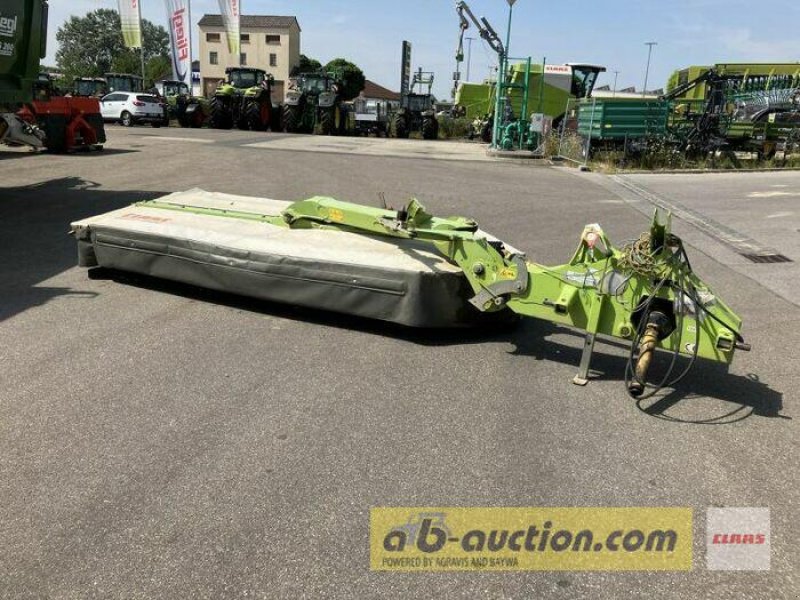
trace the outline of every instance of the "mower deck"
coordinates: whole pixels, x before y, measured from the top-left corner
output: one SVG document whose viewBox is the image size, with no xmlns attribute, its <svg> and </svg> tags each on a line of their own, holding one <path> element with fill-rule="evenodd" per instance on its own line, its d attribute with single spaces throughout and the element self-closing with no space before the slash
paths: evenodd
<svg viewBox="0 0 800 600">
<path fill-rule="evenodd" d="M 207 192 L 197 189 L 165 196 L 150 203 L 141 203 L 71 224 L 79 247 L 79 259 L 81 266 L 97 266 L 141 274 L 262 299 L 383 320 L 416 327 L 450 327 L 471 324 L 481 314 L 467 302 L 473 293 L 460 268 L 448 262 L 429 245 L 415 241 L 315 229 L 291 229 L 265 222 L 265 217 L 277 216 L 291 203 L 281 201 Z"/>
</svg>

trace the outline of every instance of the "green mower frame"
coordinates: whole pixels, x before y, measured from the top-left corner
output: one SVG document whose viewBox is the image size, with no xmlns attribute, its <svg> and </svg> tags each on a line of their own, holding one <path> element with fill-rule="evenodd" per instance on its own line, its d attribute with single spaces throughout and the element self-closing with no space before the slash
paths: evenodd
<svg viewBox="0 0 800 600">
<path fill-rule="evenodd" d="M 643 399 L 681 380 L 697 357 L 729 364 L 736 349 L 749 350 L 740 333 L 742 320 L 693 272 L 681 240 L 670 232 L 670 216 L 663 220 L 656 211 L 649 231 L 642 234 L 638 240 L 619 248 L 615 248 L 597 223 L 585 226 L 576 251 L 568 263 L 550 268 L 527 260 L 526 255 L 479 229 L 475 221 L 462 217 L 440 218 L 432 216 L 415 198 L 402 210 L 381 209 L 344 202 L 328 197 L 315 197 L 291 204 L 280 216 L 180 206 L 152 201 L 140 205 L 217 216 L 260 221 L 291 228 L 312 228 L 417 240 L 432 244 L 442 255 L 461 268 L 475 295 L 469 302 L 479 311 L 492 312 L 508 309 L 524 317 L 532 317 L 583 330 L 587 333 L 575 384 L 586 385 L 596 337 L 607 336 L 627 341 L 631 346 L 625 380 L 630 396 Z M 648 370 L 658 347 L 672 354 L 671 364 L 663 378 L 654 385 L 647 382 Z M 672 376 L 679 355 L 692 359 L 678 376 Z"/>
</svg>

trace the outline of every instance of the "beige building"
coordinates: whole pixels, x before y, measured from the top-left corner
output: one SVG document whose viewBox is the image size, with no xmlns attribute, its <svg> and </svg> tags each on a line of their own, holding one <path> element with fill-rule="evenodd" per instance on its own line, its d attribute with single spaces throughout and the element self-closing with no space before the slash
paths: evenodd
<svg viewBox="0 0 800 600">
<path fill-rule="evenodd" d="M 275 78 L 273 101 L 282 102 L 290 72 L 300 64 L 300 38 L 301 30 L 296 17 L 280 16 L 241 15 L 241 61 L 229 53 L 222 16 L 205 14 L 199 22 L 199 54 L 201 84 L 204 95 L 211 95 L 219 80 L 225 78 L 225 68 L 239 65 L 263 69 Z"/>
</svg>

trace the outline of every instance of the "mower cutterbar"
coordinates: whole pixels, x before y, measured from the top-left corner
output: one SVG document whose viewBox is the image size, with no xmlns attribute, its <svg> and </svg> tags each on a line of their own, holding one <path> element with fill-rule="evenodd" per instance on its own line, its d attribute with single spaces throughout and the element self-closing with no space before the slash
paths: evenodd
<svg viewBox="0 0 800 600">
<path fill-rule="evenodd" d="M 566 264 L 551 268 L 528 261 L 524 254 L 480 230 L 474 221 L 461 217 L 439 218 L 430 215 L 416 199 L 400 210 L 373 208 L 320 196 L 259 211 L 256 198 L 238 208 L 231 203 L 188 202 L 179 195 L 156 200 L 73 224 L 85 266 L 100 264 L 205 285 L 203 280 L 185 274 L 213 255 L 236 257 L 236 267 L 244 274 L 256 254 L 255 247 L 209 229 L 205 242 L 215 242 L 213 252 L 195 242 L 193 257 L 162 270 L 150 268 L 182 245 L 181 240 L 169 239 L 168 223 L 181 215 L 194 219 L 195 237 L 203 234 L 203 227 L 217 228 L 226 222 L 228 230 L 247 236 L 246 228 L 257 222 L 264 231 L 253 230 L 254 237 L 280 239 L 282 243 L 260 253 L 279 252 L 284 269 L 280 276 L 304 280 L 288 295 L 233 285 L 234 292 L 375 317 L 412 325 L 431 325 L 430 319 L 410 319 L 408 313 L 442 301 L 453 314 L 468 302 L 482 314 L 508 309 L 522 316 L 533 317 L 584 330 L 587 334 L 576 384 L 586 384 L 596 336 L 603 335 L 630 341 L 631 348 L 626 378 L 629 393 L 637 397 L 678 381 L 688 369 L 672 378 L 678 355 L 730 363 L 736 349 L 750 349 L 740 335 L 741 319 L 711 291 L 692 270 L 680 239 L 655 215 L 649 232 L 622 248 L 614 248 L 598 224 L 585 226 L 573 258 Z M 392 248 L 396 258 L 424 252 L 425 245 L 434 247 L 447 262 L 428 270 L 429 286 L 416 286 L 404 311 L 371 313 L 362 310 L 363 300 L 336 306 L 313 290 L 322 272 L 341 271 L 342 277 L 330 294 L 352 295 L 346 280 L 360 282 L 357 263 L 373 252 L 343 258 L 334 251 L 337 243 L 351 249 L 367 242 Z M 656 347 L 673 353 L 667 374 L 653 387 L 645 382 Z M 406 293 L 409 288 L 400 269 L 390 261 L 377 265 L 374 279 L 393 284 Z M 302 262 L 303 251 L 291 247 L 305 236 L 314 236 L 311 263 L 285 261 L 287 254 Z M 138 242 L 130 232 L 133 223 L 148 230 Z M 275 277 L 259 280 L 264 289 L 278 284 Z M 454 274 L 470 293 L 466 293 L 451 281 Z M 423 271 L 436 262 L 426 253 Z M 170 232 L 186 235 L 186 223 Z M 450 278 L 448 284 L 430 284 Z"/>
</svg>

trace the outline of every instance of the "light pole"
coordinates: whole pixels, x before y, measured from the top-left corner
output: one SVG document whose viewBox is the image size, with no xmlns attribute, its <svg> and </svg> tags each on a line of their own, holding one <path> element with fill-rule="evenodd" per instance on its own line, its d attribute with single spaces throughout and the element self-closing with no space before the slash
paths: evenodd
<svg viewBox="0 0 800 600">
<path fill-rule="evenodd" d="M 497 81 L 495 91 L 495 110 L 493 130 L 492 148 L 498 149 L 499 125 L 503 122 L 507 99 L 505 94 L 506 90 L 504 86 L 507 68 L 507 62 L 510 55 L 510 39 L 513 11 L 513 6 L 517 0 L 506 0 L 509 6 L 509 11 L 506 42 L 503 53 L 499 57 L 499 64 Z"/>
<path fill-rule="evenodd" d="M 642 92 L 642 97 L 646 96 L 649 75 L 649 71 L 652 52 L 653 46 L 657 45 L 657 42 L 651 42 L 644 42 L 648 47 L 648 55 L 647 64 L 644 83 L 644 88 Z"/>
<path fill-rule="evenodd" d="M 471 49 L 472 41 L 477 38 L 467 36 L 466 39 L 468 43 L 467 59 L 466 81 L 470 82 L 470 75 L 471 53 Z"/>
<path fill-rule="evenodd" d="M 619 71 L 615 70 L 616 71 L 613 71 L 615 76 L 614 79 L 613 90 L 612 97 L 616 97 L 617 86 L 617 82 Z"/>
</svg>

